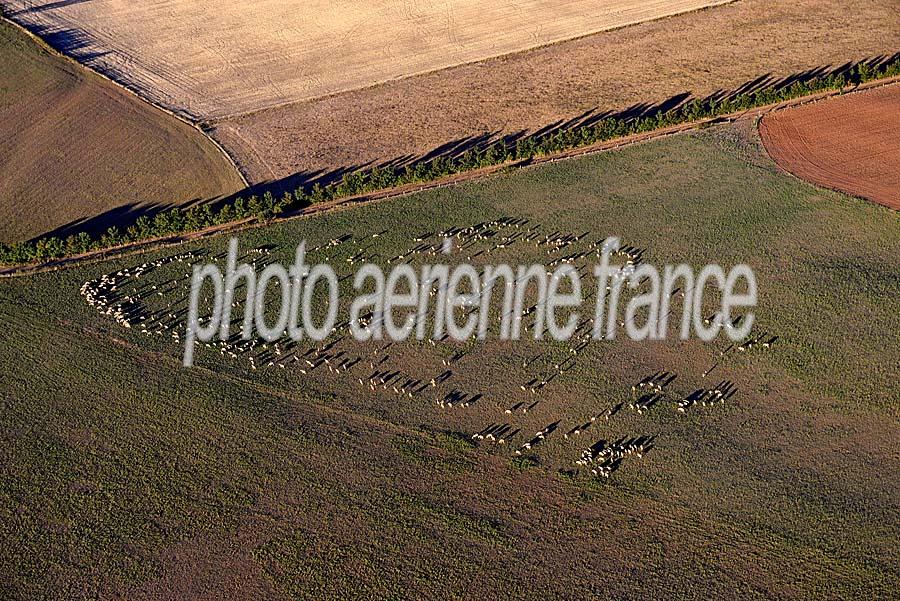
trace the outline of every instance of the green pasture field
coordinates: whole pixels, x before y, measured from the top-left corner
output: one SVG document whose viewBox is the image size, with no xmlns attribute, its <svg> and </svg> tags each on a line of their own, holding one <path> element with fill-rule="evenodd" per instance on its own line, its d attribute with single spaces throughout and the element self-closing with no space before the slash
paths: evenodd
<svg viewBox="0 0 900 601">
<path fill-rule="evenodd" d="M 344 276 L 356 269 L 345 258 L 361 245 L 383 260 L 411 248 L 415 235 L 507 217 L 526 218 L 546 232 L 619 236 L 653 264 L 750 264 L 759 282 L 756 331 L 778 337 L 772 348 L 726 353 L 727 341 L 592 342 L 568 371 L 535 395 L 519 386 L 570 355 L 567 344 L 543 342 L 401 343 L 385 351 L 388 366 L 425 381 L 450 368 L 452 379 L 412 397 L 364 387 L 376 345 L 341 341 L 341 348 L 366 360 L 344 373 L 301 372 L 302 361 L 251 370 L 246 357 L 232 359 L 200 347 L 193 369 L 181 368 L 182 346 L 172 337 L 123 328 L 85 303 L 78 290 L 87 279 L 188 250 L 219 257 L 228 245 L 224 235 L 174 249 L 0 282 L 0 434 L 0 543 L 0 591 L 8 598 L 69 597 L 185 598 L 212 591 L 212 597 L 303 598 L 493 598 L 736 598 L 890 598 L 900 577 L 900 456 L 900 338 L 900 222 L 895 211 L 810 186 L 777 170 L 762 151 L 751 123 L 742 122 L 311 218 L 295 220 L 240 233 L 241 249 L 271 245 L 270 259 L 289 264 L 301 239 L 312 249 L 347 233 L 355 242 L 309 253 L 308 262 L 332 261 Z M 652 450 L 626 460 L 607 480 L 573 464 L 587 446 L 624 437 L 655 436 Z M 663 400 L 642 415 L 629 409 L 632 385 L 660 369 L 677 374 Z M 723 380 L 733 380 L 737 390 L 725 403 L 676 413 L 674 401 Z M 140 282 L 148 308 L 184 299 L 185 290 L 158 297 L 146 286 L 186 275 L 189 263 L 170 263 Z M 524 242 L 490 254 L 482 262 L 546 262 L 546 249 Z M 521 431 L 502 446 L 470 437 L 494 422 Z M 562 435 L 612 405 L 623 409 L 577 436 Z M 514 452 L 535 433 L 558 421 L 556 431 L 518 456 Z M 454 389 L 476 400 L 469 407 L 439 405 Z M 350 278 L 342 281 L 342 299 L 352 295 Z M 448 368 L 441 362 L 463 352 Z"/>
</svg>

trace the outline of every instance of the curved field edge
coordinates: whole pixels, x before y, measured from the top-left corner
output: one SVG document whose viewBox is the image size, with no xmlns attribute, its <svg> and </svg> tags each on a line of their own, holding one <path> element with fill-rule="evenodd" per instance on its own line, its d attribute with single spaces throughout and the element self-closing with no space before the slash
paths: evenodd
<svg viewBox="0 0 900 601">
<path fill-rule="evenodd" d="M 0 262 L 23 266 L 0 269 L 0 275 L 14 275 L 67 265 L 71 262 L 158 244 L 169 244 L 282 219 L 288 219 L 458 183 L 521 167 L 571 158 L 709 126 L 722 121 L 754 118 L 772 109 L 800 105 L 830 96 L 888 85 L 898 79 L 900 63 L 898 59 L 873 69 L 863 62 L 848 74 L 831 75 L 774 89 L 763 89 L 718 101 L 691 101 L 673 109 L 642 118 L 611 118 L 548 136 L 536 135 L 519 139 L 515 143 L 499 140 L 481 149 L 471 149 L 454 158 L 439 157 L 401 169 L 377 167 L 346 172 L 340 182 L 310 187 L 303 185 L 277 199 L 269 190 L 260 197 L 253 193 L 246 203 L 241 196 L 212 213 L 208 206 L 183 211 L 176 209 L 157 214 L 155 219 L 141 218 L 124 232 L 116 228 L 98 239 L 81 232 L 64 240 L 55 237 L 39 240 L 29 245 L 0 246 Z M 33 263 L 34 258 L 51 259 L 42 263 Z"/>
<path fill-rule="evenodd" d="M 766 151 L 783 170 L 816 185 L 866 199 L 900 211 L 900 120 L 893 118 L 900 113 L 900 85 L 895 84 L 857 95 L 830 99 L 803 106 L 770 113 L 759 122 L 759 132 Z"/>
<path fill-rule="evenodd" d="M 85 221 L 113 223 L 143 211 L 224 197 L 245 187 L 245 181 L 222 148 L 197 128 L 152 105 L 58 52 L 5 18 L 0 23 L 0 43 L 4 57 L 0 73 L 3 84 L 0 90 L 0 132 L 4 133 L 0 145 L 0 162 L 3 166 L 0 188 L 0 239 L 8 242 L 30 239 L 48 232 L 76 230 Z"/>
<path fill-rule="evenodd" d="M 3 590 L 13 597 L 339 597 L 352 591 L 368 596 L 466 596 L 473 590 L 503 589 L 511 598 L 564 598 L 573 584 L 614 597 L 771 597 L 890 596 L 897 576 L 896 388 L 886 363 L 900 351 L 890 334 L 900 296 L 893 260 L 900 245 L 894 212 L 815 187 L 779 172 L 754 140 L 752 127 L 739 123 L 380 203 L 240 233 L 242 249 L 271 243 L 279 260 L 288 260 L 300 239 L 316 245 L 348 231 L 361 239 L 392 224 L 381 243 L 400 248 L 420 232 L 507 215 L 522 215 L 552 228 L 620 235 L 661 262 L 749 262 L 761 277 L 760 320 L 783 337 L 778 351 L 740 359 L 741 394 L 711 419 L 646 425 L 665 432 L 666 443 L 608 485 L 554 475 L 552 453 L 530 468 L 420 425 L 465 418 L 407 405 L 377 403 L 342 381 L 239 369 L 208 353 L 197 370 L 182 370 L 177 343 L 124 330 L 83 303 L 77 291 L 83 281 L 173 250 L 0 282 L 0 309 L 9 343 L 0 346 L 0 421 L 3 486 L 0 496 Z M 641 351 L 607 349 L 555 399 L 569 421 L 633 384 L 634 366 L 672 362 L 695 368 L 690 345 Z M 500 351 L 467 368 L 469 375 L 506 365 Z M 184 249 L 222 251 L 225 239 L 190 242 Z"/>
</svg>

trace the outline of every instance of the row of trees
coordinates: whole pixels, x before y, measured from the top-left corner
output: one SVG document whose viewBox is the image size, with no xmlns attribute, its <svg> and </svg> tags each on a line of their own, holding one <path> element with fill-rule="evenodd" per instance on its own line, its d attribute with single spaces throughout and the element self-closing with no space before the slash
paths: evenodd
<svg viewBox="0 0 900 601">
<path fill-rule="evenodd" d="M 253 195 L 247 200 L 240 198 L 215 210 L 208 204 L 184 208 L 175 207 L 158 213 L 152 217 L 142 216 L 124 231 L 112 226 L 102 235 L 95 237 L 83 232 L 63 238 L 48 236 L 31 241 L 8 245 L 0 244 L 0 263 L 11 264 L 21 264 L 81 254 L 86 252 L 111 248 L 125 244 L 143 241 L 175 234 L 194 232 L 210 227 L 249 219 L 268 220 L 284 212 L 287 207 L 300 206 L 289 193 L 277 201 L 269 191 L 261 197 Z"/>
<path fill-rule="evenodd" d="M 625 136 L 710 118 L 830 90 L 839 90 L 848 85 L 900 75 L 900 59 L 880 67 L 861 64 L 845 75 L 831 75 L 785 86 L 768 88 L 719 100 L 693 100 L 671 110 L 634 118 L 609 117 L 594 123 L 558 131 L 552 134 L 526 136 L 514 142 L 500 141 L 467 150 L 455 156 L 441 156 L 400 168 L 380 167 L 346 173 L 340 181 L 323 186 L 301 187 L 276 199 L 271 192 L 245 200 L 240 198 L 215 210 L 208 205 L 195 206 L 187 209 L 173 208 L 150 217 L 141 217 L 123 232 L 114 226 L 101 236 L 94 238 L 83 232 L 63 239 L 52 236 L 10 245 L 0 244 L 0 264 L 21 264 L 58 258 L 174 234 L 197 231 L 209 227 L 248 219 L 269 220 L 287 211 L 296 210 L 315 204 L 409 184 L 427 182 L 479 168 L 545 156 Z"/>
</svg>

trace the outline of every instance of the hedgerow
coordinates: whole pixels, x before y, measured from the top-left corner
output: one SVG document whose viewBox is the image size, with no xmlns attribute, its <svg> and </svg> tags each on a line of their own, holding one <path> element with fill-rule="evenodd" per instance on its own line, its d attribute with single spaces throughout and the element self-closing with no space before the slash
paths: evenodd
<svg viewBox="0 0 900 601">
<path fill-rule="evenodd" d="M 316 204 L 410 184 L 423 183 L 476 169 L 545 156 L 621 137 L 715 117 L 831 90 L 840 90 L 847 86 L 900 75 L 900 58 L 880 67 L 860 63 L 846 74 L 832 75 L 795 82 L 788 86 L 772 87 L 719 100 L 693 100 L 671 110 L 634 118 L 606 117 L 594 123 L 557 131 L 551 134 L 526 136 L 515 141 L 500 140 L 484 146 L 471 148 L 455 156 L 441 156 L 399 168 L 388 166 L 348 172 L 339 181 L 323 185 L 301 186 L 277 200 L 271 192 L 250 196 L 246 201 L 241 197 L 214 210 L 208 205 L 168 209 L 152 217 L 142 216 L 123 231 L 113 226 L 97 238 L 82 232 L 63 238 L 52 236 L 9 245 L 0 244 L 0 264 L 21 264 L 49 260 L 180 233 L 194 232 L 213 226 L 250 219 L 267 221 L 283 213 Z"/>
</svg>

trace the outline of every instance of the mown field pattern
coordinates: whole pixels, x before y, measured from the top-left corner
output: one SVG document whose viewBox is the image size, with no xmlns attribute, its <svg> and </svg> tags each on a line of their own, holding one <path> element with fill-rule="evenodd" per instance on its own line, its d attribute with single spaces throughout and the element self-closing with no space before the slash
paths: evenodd
<svg viewBox="0 0 900 601">
<path fill-rule="evenodd" d="M 369 243 L 384 258 L 403 252 L 418 234 L 516 215 L 550 230 L 620 236 L 654 263 L 750 263 L 760 281 L 759 325 L 780 338 L 773 348 L 728 355 L 710 378 L 734 380 L 738 392 L 724 404 L 678 414 L 669 399 L 642 414 L 626 409 L 576 438 L 561 434 L 611 404 L 631 401 L 631 386 L 657 369 L 678 373 L 671 392 L 681 396 L 701 383 L 725 344 L 593 342 L 572 369 L 536 396 L 520 390 L 524 357 L 566 349 L 541 343 L 470 345 L 407 343 L 389 351 L 393 365 L 429 377 L 445 369 L 440 360 L 467 351 L 453 366 L 453 386 L 483 397 L 467 407 L 440 407 L 443 387 L 412 398 L 358 385 L 371 371 L 301 373 L 300 365 L 251 370 L 245 357 L 229 358 L 203 347 L 193 370 L 180 368 L 181 347 L 173 338 L 127 329 L 83 302 L 78 290 L 86 280 L 177 252 L 173 250 L 0 283 L 0 306 L 7 341 L 0 346 L 2 466 L 2 577 L 7 596 L 99 594 L 144 598 L 212 597 L 335 598 L 350 596 L 467 597 L 499 591 L 512 598 L 655 597 L 890 597 L 898 575 L 898 389 L 896 385 L 900 233 L 895 212 L 787 177 L 765 156 L 749 125 L 740 123 L 360 208 L 242 233 L 241 248 L 268 246 L 270 259 L 289 262 L 300 239 L 317 248 L 344 234 Z M 572 471 L 582 449 L 596 440 L 655 434 L 654 448 L 603 480 Z M 470 439 L 490 422 L 510 421 L 525 434 L 503 446 Z M 493 253 L 487 261 L 546 261 L 542 247 L 523 245 Z M 523 456 L 513 454 L 524 438 L 559 420 L 561 427 Z M 172 262 L 142 282 L 160 284 L 183 275 L 188 264 Z M 215 257 L 225 249 L 226 239 L 219 238 L 177 249 Z M 342 275 L 353 270 L 340 245 L 309 258 L 337 262 Z M 541 403 L 529 413 L 504 414 L 505 406 L 538 397 Z M 162 296 L 143 290 L 148 307 L 179 298 L 177 285 Z"/>
<path fill-rule="evenodd" d="M 12 17 L 58 40 L 75 57 L 127 84 L 152 101 L 197 118 L 221 117 L 369 86 L 376 83 L 531 48 L 596 32 L 723 3 L 729 0 L 621 0 L 599 3 L 588 0 L 484 3 L 476 0 L 412 2 L 405 0 L 380 0 L 361 3 L 348 0 L 267 0 L 248 3 L 184 0 L 169 2 L 94 0 L 87 2 L 68 2 L 5 0 Z"/>
<path fill-rule="evenodd" d="M 491 136 L 510 136 L 560 127 L 579 119 L 596 119 L 610 111 L 638 111 L 691 94 L 700 98 L 719 93 L 728 93 L 841 68 L 849 63 L 900 52 L 900 15 L 893 0 L 794 0 L 742 0 L 729 4 L 644 23 L 478 63 L 464 65 L 384 84 L 214 122 L 212 135 L 227 147 L 251 182 L 288 177 L 298 173 L 309 179 L 336 170 L 419 157 L 441 151 L 449 153 Z"/>
<path fill-rule="evenodd" d="M 144 210 L 216 198 L 239 190 L 244 185 L 237 171 L 224 154 L 198 130 L 147 104 L 71 61 L 56 54 L 4 20 L 0 24 L 0 208 L 0 242 L 17 242 L 105 215 L 107 227 L 119 216 L 126 221 Z"/>
</svg>

